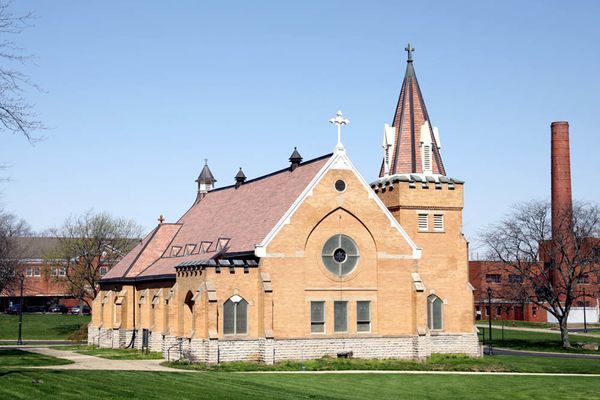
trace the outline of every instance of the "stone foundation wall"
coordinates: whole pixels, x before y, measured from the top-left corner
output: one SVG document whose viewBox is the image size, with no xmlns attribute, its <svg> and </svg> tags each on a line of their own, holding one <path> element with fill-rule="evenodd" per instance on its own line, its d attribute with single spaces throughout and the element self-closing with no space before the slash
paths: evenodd
<svg viewBox="0 0 600 400">
<path fill-rule="evenodd" d="M 464 334 L 448 334 L 446 335 L 440 335 L 430 336 L 431 353 L 458 354 L 466 354 L 466 355 L 478 357 L 482 355 L 477 335 L 475 334 L 468 335 Z"/>
<path fill-rule="evenodd" d="M 215 363 L 235 361 L 252 361 L 270 364 L 286 360 L 298 360 L 319 358 L 325 356 L 335 356 L 340 352 L 352 352 L 355 358 L 380 358 L 424 359 L 434 353 L 463 354 L 476 357 L 481 356 L 481 348 L 476 334 L 446 334 L 415 336 L 381 337 L 329 338 L 294 339 L 218 340 L 180 338 L 151 331 L 149 341 L 150 351 L 162 351 L 164 359 L 176 360 L 184 358 L 193 362 Z M 100 347 L 125 347 L 130 343 L 133 331 L 117 330 L 89 327 L 88 332 L 88 343 L 97 345 L 100 336 Z M 136 334 L 135 347 L 141 349 L 141 330 Z"/>
</svg>

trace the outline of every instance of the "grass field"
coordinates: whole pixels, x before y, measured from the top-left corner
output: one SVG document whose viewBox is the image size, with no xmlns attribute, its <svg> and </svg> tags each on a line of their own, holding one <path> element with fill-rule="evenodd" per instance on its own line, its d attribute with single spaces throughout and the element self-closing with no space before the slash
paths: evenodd
<svg viewBox="0 0 600 400">
<path fill-rule="evenodd" d="M 566 350 L 562 348 L 562 344 L 559 331 L 556 333 L 534 332 L 504 329 L 504 339 L 502 339 L 502 329 L 492 328 L 492 342 L 494 346 L 523 350 L 539 351 L 562 352 L 588 353 L 593 354 L 600 354 L 598 351 L 584 350 L 575 348 L 570 350 Z M 573 346 L 576 343 L 600 343 L 600 338 L 590 337 L 575 335 L 569 335 L 570 341 Z M 486 344 L 488 337 L 488 330 L 485 328 Z"/>
<path fill-rule="evenodd" d="M 206 373 L 192 374 L 178 373 L 109 371 L 67 371 L 17 370 L 4 372 L 0 371 L 0 398 L 5 399 L 231 399 L 412 399 L 460 399 L 484 397 L 488 399 L 600 399 L 600 378 L 575 377 L 484 376 L 438 375 L 347 374 L 252 374 Z"/>
<path fill-rule="evenodd" d="M 71 350 L 82 354 L 117 360 L 133 360 L 156 359 L 163 359 L 161 352 L 144 352 L 134 349 L 122 349 L 98 348 L 91 346 L 79 345 L 77 346 L 52 346 L 51 348 L 59 350 Z"/>
<path fill-rule="evenodd" d="M 26 340 L 67 340 L 69 336 L 80 329 L 82 325 L 87 325 L 90 321 L 90 316 L 53 314 L 26 314 L 23 315 L 23 338 Z M 14 315 L 0 314 L 0 340 L 16 340 L 18 336 L 18 315 Z"/>
<path fill-rule="evenodd" d="M 479 358 L 473 358 L 457 355 L 434 355 L 426 361 L 394 360 L 339 359 L 327 357 L 315 360 L 308 360 L 303 363 L 295 361 L 282 362 L 274 365 L 269 365 L 245 362 L 222 363 L 217 365 L 193 364 L 182 362 L 164 362 L 163 365 L 175 368 L 205 371 L 230 372 L 269 371 L 300 371 L 303 367 L 307 371 L 358 370 L 386 370 L 425 371 L 516 372 L 554 373 L 600 374 L 600 360 L 590 359 L 562 359 L 538 357 L 507 356 L 503 355 Z"/>
<path fill-rule="evenodd" d="M 73 363 L 71 361 L 57 358 L 34 353 L 18 350 L 0 350 L 0 370 L 8 367 L 37 366 L 64 365 Z"/>
</svg>

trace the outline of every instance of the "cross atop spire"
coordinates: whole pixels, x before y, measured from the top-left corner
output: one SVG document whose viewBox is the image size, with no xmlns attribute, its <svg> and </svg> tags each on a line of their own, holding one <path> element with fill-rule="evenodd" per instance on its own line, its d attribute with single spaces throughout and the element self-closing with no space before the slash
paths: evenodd
<svg viewBox="0 0 600 400">
<path fill-rule="evenodd" d="M 406 52 L 407 50 L 408 55 L 407 62 L 411 62 L 413 61 L 412 56 L 412 54 L 415 50 L 409 42 L 407 46 L 405 49 Z"/>
<path fill-rule="evenodd" d="M 341 129 L 342 125 L 348 125 L 350 121 L 347 119 L 343 118 L 343 115 L 341 110 L 339 110 L 334 118 L 330 119 L 329 122 L 335 125 L 337 125 L 338 135 L 338 141 L 336 147 L 336 148 L 340 149 L 344 149 L 341 141 Z"/>
<path fill-rule="evenodd" d="M 391 126 L 385 125 L 383 147 L 384 157 L 380 171 L 380 178 L 387 175 L 404 174 L 446 175 L 440 151 L 441 148 L 438 131 L 433 125 L 429 116 L 417 79 L 411 54 L 415 51 L 410 42 L 405 49 L 408 55 L 406 70 L 400 93 Z"/>
</svg>

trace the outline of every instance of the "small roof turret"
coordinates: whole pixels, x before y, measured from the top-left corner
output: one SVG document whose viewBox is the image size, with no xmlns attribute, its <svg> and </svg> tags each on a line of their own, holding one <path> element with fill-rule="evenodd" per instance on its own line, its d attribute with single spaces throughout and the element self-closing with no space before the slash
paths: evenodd
<svg viewBox="0 0 600 400">
<path fill-rule="evenodd" d="M 289 158 L 291 164 L 290 168 L 292 172 L 293 171 L 299 166 L 303 159 L 299 152 L 298 152 L 296 147 L 294 147 L 294 151 L 293 152 Z"/>
<path fill-rule="evenodd" d="M 238 172 L 235 177 L 236 184 L 236 188 L 240 187 L 245 181 L 246 179 L 246 177 L 242 170 L 242 168 L 240 167 Z"/>
<path fill-rule="evenodd" d="M 201 172 L 196 181 L 197 183 L 202 184 L 208 184 L 212 185 L 213 184 L 217 181 L 214 177 L 208 165 L 207 160 L 206 158 L 205 160 L 205 164 Z"/>
</svg>

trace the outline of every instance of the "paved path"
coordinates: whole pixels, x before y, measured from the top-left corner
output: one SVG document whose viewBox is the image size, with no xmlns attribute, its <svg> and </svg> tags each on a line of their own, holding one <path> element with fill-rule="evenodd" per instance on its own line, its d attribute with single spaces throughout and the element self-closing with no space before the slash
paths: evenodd
<svg viewBox="0 0 600 400">
<path fill-rule="evenodd" d="M 560 331 L 546 328 L 538 328 L 518 327 L 514 327 L 505 325 L 503 330 L 510 330 L 523 331 L 543 333 L 551 333 L 555 334 L 560 335 Z M 578 332 L 569 331 L 569 335 L 584 336 L 596 338 L 600 340 L 600 336 L 596 334 L 593 334 Z M 483 328 L 488 329 L 489 325 L 477 324 L 477 328 Z M 502 329 L 502 325 L 492 325 L 492 328 L 500 330 Z"/>
<path fill-rule="evenodd" d="M 74 362 L 73 364 L 35 367 L 34 368 L 61 370 L 113 370 L 136 371 L 151 371 L 174 372 L 195 372 L 193 371 L 169 368 L 159 365 L 163 360 L 112 360 L 94 356 L 86 355 L 73 351 L 52 349 L 45 347 L 27 347 L 22 350 L 45 355 L 69 360 Z"/>
<path fill-rule="evenodd" d="M 24 345 L 37 345 L 35 346 L 42 345 L 72 345 L 87 344 L 87 342 L 76 342 L 68 340 L 23 340 Z M 0 340 L 0 346 L 17 346 L 17 340 Z"/>
<path fill-rule="evenodd" d="M 528 351 L 522 350 L 515 350 L 506 348 L 494 347 L 493 350 L 494 355 L 505 355 L 528 356 L 538 357 L 561 358 L 590 359 L 595 359 L 600 360 L 600 355 L 591 354 L 585 353 L 569 353 L 547 352 Z M 487 356 L 488 353 L 486 345 L 484 348 L 484 352 Z"/>
</svg>

